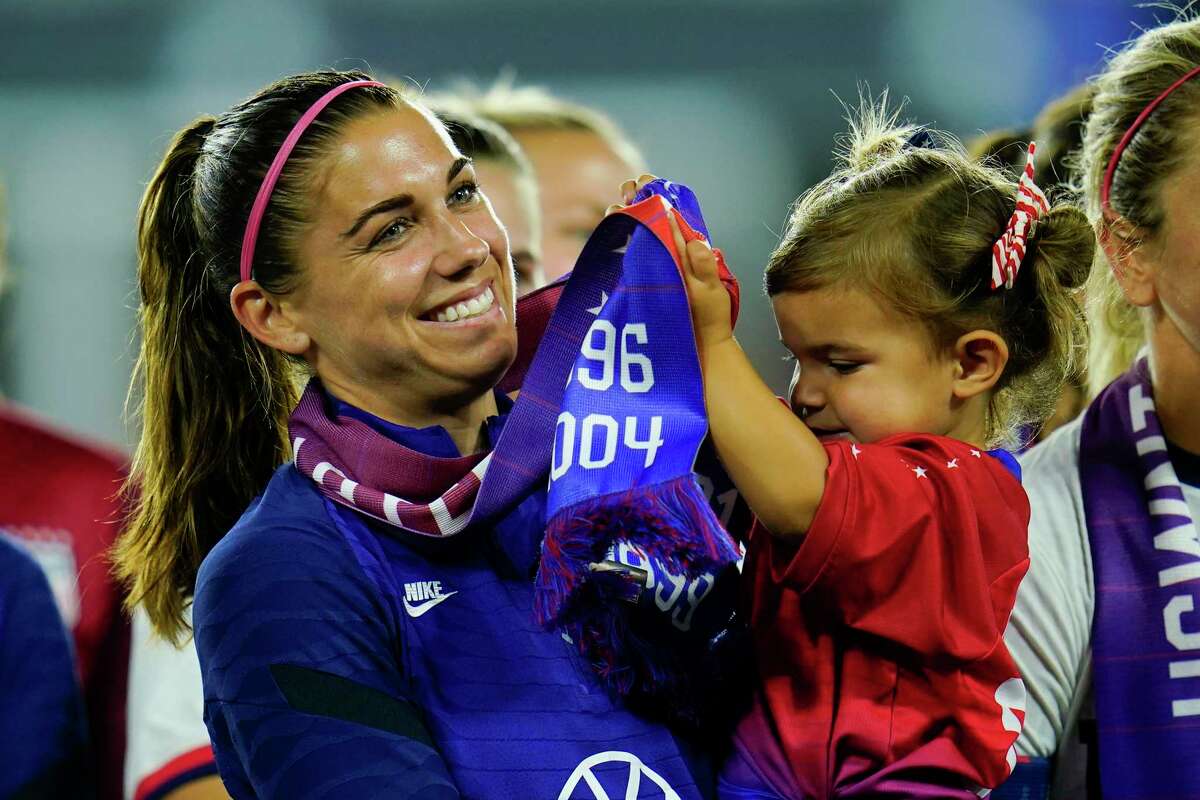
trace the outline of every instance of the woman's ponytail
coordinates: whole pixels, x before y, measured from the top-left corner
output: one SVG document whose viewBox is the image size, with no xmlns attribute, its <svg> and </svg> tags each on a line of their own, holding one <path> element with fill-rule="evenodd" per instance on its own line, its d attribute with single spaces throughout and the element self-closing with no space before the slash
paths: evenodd
<svg viewBox="0 0 1200 800">
<path fill-rule="evenodd" d="M 204 116 L 177 134 L 146 190 L 139 211 L 137 244 L 141 345 L 129 398 L 138 408 L 142 430 L 126 492 L 132 513 L 114 552 L 115 572 L 129 586 L 128 607 L 143 605 L 157 632 L 176 643 L 186 630 L 184 610 L 201 560 L 233 523 L 288 453 L 286 418 L 297 397 L 285 356 L 261 345 L 245 333 L 213 286 L 194 201 L 195 177 L 205 138 L 216 122 Z"/>
<path fill-rule="evenodd" d="M 288 356 L 258 342 L 241 327 L 230 307 L 230 291 L 241 281 L 239 260 L 247 219 L 264 176 L 296 121 L 320 98 L 339 85 L 368 78 L 357 72 L 319 71 L 283 79 L 216 118 L 202 117 L 177 134 L 146 190 L 139 212 L 137 248 L 142 342 L 129 397 L 140 413 L 141 434 L 126 492 L 132 515 L 114 550 L 115 570 L 129 588 L 128 607 L 143 606 L 158 633 L 176 643 L 187 632 L 186 611 L 200 563 L 290 455 L 287 420 L 298 399 L 298 365 Z M 343 94 L 310 124 L 292 152 L 270 199 L 254 253 L 253 278 L 265 292 L 277 297 L 289 293 L 300 279 L 293 256 L 296 234 L 307 224 L 313 176 L 350 120 L 402 102 L 397 91 L 376 85 Z"/>
</svg>

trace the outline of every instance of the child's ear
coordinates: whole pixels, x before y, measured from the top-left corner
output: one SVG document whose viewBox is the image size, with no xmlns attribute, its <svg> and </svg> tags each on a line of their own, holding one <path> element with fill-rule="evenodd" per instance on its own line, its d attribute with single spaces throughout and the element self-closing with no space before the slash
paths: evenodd
<svg viewBox="0 0 1200 800">
<path fill-rule="evenodd" d="M 1101 220 L 1097 227 L 1097 240 L 1126 298 L 1133 306 L 1144 307 L 1152 305 L 1157 298 L 1155 283 L 1156 274 L 1155 263 L 1147 254 L 1143 239 L 1143 231 L 1123 218 Z"/>
<path fill-rule="evenodd" d="M 993 388 L 1001 376 L 1009 358 L 1009 351 L 1005 340 L 993 331 L 980 329 L 965 333 L 955 343 L 952 354 L 956 364 L 953 392 L 956 398 L 963 400 L 976 396 Z"/>
</svg>

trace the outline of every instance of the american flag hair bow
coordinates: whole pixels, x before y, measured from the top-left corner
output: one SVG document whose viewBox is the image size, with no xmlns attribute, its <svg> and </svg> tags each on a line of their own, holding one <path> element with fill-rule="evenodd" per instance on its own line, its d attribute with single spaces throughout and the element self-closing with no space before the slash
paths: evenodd
<svg viewBox="0 0 1200 800">
<path fill-rule="evenodd" d="M 1049 204 L 1044 194 L 1034 182 L 1034 168 L 1033 163 L 1036 145 L 1030 141 L 1025 166 L 1018 183 L 1015 211 L 1009 220 L 1004 231 L 992 248 L 992 268 L 991 289 L 995 290 L 1002 285 L 1008 290 L 1013 287 L 1018 271 L 1026 253 L 1027 240 L 1033 225 L 1041 215 L 1049 211 Z"/>
</svg>

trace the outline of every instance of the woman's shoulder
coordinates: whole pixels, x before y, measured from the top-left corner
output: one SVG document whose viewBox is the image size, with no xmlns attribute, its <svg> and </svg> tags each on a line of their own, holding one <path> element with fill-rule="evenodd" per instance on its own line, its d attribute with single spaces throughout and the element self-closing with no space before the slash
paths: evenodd
<svg viewBox="0 0 1200 800">
<path fill-rule="evenodd" d="M 309 480 L 289 465 L 278 470 L 263 493 L 205 558 L 198 575 L 193 608 L 194 638 L 204 680 L 206 699 L 269 706 L 282 702 L 272 677 L 272 665 L 285 664 L 330 672 L 351 678 L 387 663 L 400 631 L 394 593 L 388 594 L 364 566 L 373 553 L 351 539 L 348 526 Z"/>
<path fill-rule="evenodd" d="M 1068 488 L 1073 485 L 1078 492 L 1079 480 L 1079 460 L 1082 420 L 1081 416 L 1057 429 L 1048 437 L 1022 454 L 1019 458 L 1024 474 L 1040 483 L 1047 482 L 1061 484 Z"/>
<path fill-rule="evenodd" d="M 1024 479 L 1023 484 L 1029 498 L 1032 512 L 1030 527 L 1031 544 L 1036 540 L 1045 539 L 1048 550 L 1076 553 L 1081 541 L 1086 543 L 1086 527 L 1079 470 L 1081 420 L 1077 419 L 1060 428 L 1020 457 Z"/>
<path fill-rule="evenodd" d="M 333 585 L 342 587 L 341 598 L 374 596 L 376 588 L 362 567 L 363 548 L 354 548 L 328 505 L 313 483 L 289 464 L 278 468 L 264 491 L 205 558 L 198 573 L 195 594 L 195 612 L 197 629 L 212 621 L 217 611 L 239 605 L 265 608 L 309 605 L 319 593 L 317 586 Z"/>
<path fill-rule="evenodd" d="M 267 486 L 205 558 L 198 577 L 198 587 L 208 577 L 224 573 L 231 569 L 241 571 L 251 564 L 261 567 L 281 556 L 294 563 L 324 560 L 344 549 L 339 532 L 317 488 L 289 463 L 277 469 Z"/>
</svg>

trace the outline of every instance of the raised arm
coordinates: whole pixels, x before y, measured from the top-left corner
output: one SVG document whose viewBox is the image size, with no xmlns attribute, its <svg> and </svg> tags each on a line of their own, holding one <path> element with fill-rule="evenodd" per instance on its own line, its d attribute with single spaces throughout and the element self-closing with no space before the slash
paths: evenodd
<svg viewBox="0 0 1200 800">
<path fill-rule="evenodd" d="M 713 441 L 726 470 L 760 522 L 773 534 L 787 539 L 804 535 L 812 521 L 823 494 L 828 459 L 823 447 L 811 431 L 782 404 L 758 374 L 732 334 L 729 296 L 719 280 L 716 259 L 707 243 L 697 240 L 685 244 L 673 215 L 671 221 L 677 249 L 683 256 L 683 272 L 691 306 L 693 323 L 704 377 L 706 402 Z"/>
</svg>

